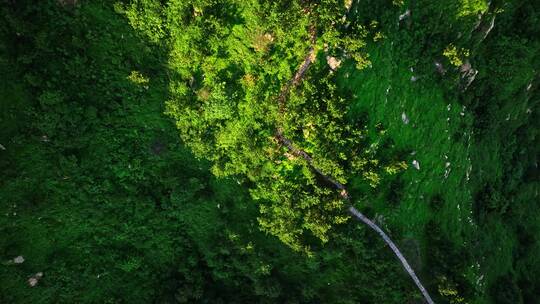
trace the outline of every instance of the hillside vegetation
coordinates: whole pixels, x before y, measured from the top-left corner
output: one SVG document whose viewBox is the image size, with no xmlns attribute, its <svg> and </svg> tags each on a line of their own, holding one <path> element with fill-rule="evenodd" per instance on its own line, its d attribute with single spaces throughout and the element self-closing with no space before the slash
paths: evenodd
<svg viewBox="0 0 540 304">
<path fill-rule="evenodd" d="M 536 303 L 540 297 L 540 175 L 538 170 L 540 81 L 540 2 L 523 0 L 317 0 L 226 0 L 22 1 L 0 0 L 0 249 L 0 303 L 423 303 L 423 297 L 381 237 L 346 213 L 349 204 L 365 214 L 394 240 L 436 303 Z"/>
</svg>

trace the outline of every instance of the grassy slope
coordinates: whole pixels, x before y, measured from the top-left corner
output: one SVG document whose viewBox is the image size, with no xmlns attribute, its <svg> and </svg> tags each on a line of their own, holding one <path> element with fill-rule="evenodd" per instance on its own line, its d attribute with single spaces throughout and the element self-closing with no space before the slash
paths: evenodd
<svg viewBox="0 0 540 304">
<path fill-rule="evenodd" d="M 531 275 L 540 264 L 529 252 L 538 250 L 539 219 L 537 209 L 539 183 L 537 178 L 538 124 L 537 119 L 538 93 L 534 68 L 537 58 L 538 43 L 529 39 L 537 26 L 532 26 L 533 18 L 526 18 L 522 15 L 533 15 L 535 11 L 516 1 L 498 16 L 497 27 L 480 47 L 472 51 L 471 60 L 480 73 L 468 91 L 460 92 L 456 85 L 456 73 L 450 66 L 448 74 L 443 77 L 426 68 L 442 58 L 442 48 L 437 49 L 438 41 L 431 41 L 431 46 L 417 53 L 416 46 L 399 45 L 409 38 L 417 39 L 423 35 L 410 29 L 400 31 L 393 25 L 386 28 L 388 36 L 398 39 L 391 42 L 392 38 L 368 50 L 373 66 L 357 73 L 349 65 L 342 69 L 339 82 L 342 88 L 352 94 L 351 117 L 367 117 L 367 123 L 374 132 L 382 126 L 393 147 L 409 164 L 408 170 L 397 179 L 375 193 L 376 200 L 361 201 L 362 205 L 372 207 L 376 213 L 384 215 L 384 221 L 391 231 L 406 238 L 422 240 L 426 267 L 432 282 L 431 290 L 457 289 L 459 296 L 445 295 L 439 301 L 458 301 L 460 296 L 476 302 L 516 303 L 530 301 L 536 297 L 534 289 L 539 282 Z M 529 21 L 529 33 L 518 30 L 519 17 Z M 413 14 L 426 16 L 428 8 L 412 5 Z M 416 170 L 412 165 L 413 159 L 419 162 L 421 170 Z M 474 45 L 474 41 L 459 41 L 464 45 Z M 409 123 L 403 123 L 403 113 L 407 116 Z M 417 41 L 416 45 L 425 45 L 424 41 Z M 418 77 L 417 81 L 410 81 L 412 76 Z M 416 31 L 427 31 L 423 26 Z M 391 18 L 397 19 L 398 11 Z M 409 70 L 413 65 L 418 71 Z"/>
<path fill-rule="evenodd" d="M 387 130 L 385 135 L 392 138 L 395 150 L 405 153 L 410 168 L 401 177 L 408 182 L 400 196 L 399 206 L 390 206 L 382 200 L 372 202 L 377 210 L 389 216 L 389 220 L 402 224 L 402 229 L 413 234 L 420 234 L 431 215 L 430 202 L 437 196 L 452 203 L 440 206 L 443 218 L 449 221 L 444 224 L 445 232 L 459 242 L 463 231 L 471 228 L 461 222 L 467 222 L 471 211 L 470 196 L 467 186 L 466 172 L 470 165 L 468 150 L 471 115 L 461 115 L 462 106 L 454 100 L 445 98 L 439 84 L 429 79 L 421 79 L 416 82 L 410 80 L 414 73 L 410 72 L 409 67 L 401 65 L 399 60 L 386 43 L 370 52 L 373 67 L 359 73 L 349 72 L 352 76 L 342 78 L 343 86 L 352 90 L 356 98 L 351 109 L 351 114 L 368 112 L 371 130 L 375 130 L 379 122 Z M 418 160 L 421 170 L 416 170 L 412 165 L 412 160 Z M 404 124 L 401 114 L 405 114 L 409 122 Z M 461 191 L 447 191 L 451 188 Z M 459 201 L 464 202 L 458 207 Z"/>
<path fill-rule="evenodd" d="M 410 79 L 414 75 L 409 68 L 400 63 L 399 54 L 394 54 L 388 42 L 370 51 L 373 66 L 359 73 L 346 69 L 342 70 L 341 85 L 355 96 L 351 111 L 352 116 L 368 114 L 370 129 L 374 131 L 381 126 L 387 131 L 384 136 L 392 140 L 393 147 L 407 162 L 409 167 L 401 176 L 386 186 L 386 191 L 372 190 L 373 200 L 362 201 L 362 205 L 372 207 L 376 213 L 384 215 L 384 222 L 392 233 L 401 234 L 403 238 L 419 240 L 425 250 L 424 257 L 432 245 L 424 236 L 429 223 L 435 221 L 440 230 L 434 233 L 442 233 L 445 239 L 451 239 L 459 247 L 467 246 L 471 241 L 471 236 L 476 228 L 472 220 L 472 196 L 468 171 L 471 167 L 470 153 L 471 115 L 455 100 L 445 98 L 440 85 L 433 80 L 424 78 L 412 83 Z M 412 163 L 413 159 L 419 162 L 420 170 L 415 169 Z M 403 112 L 409 121 L 406 125 L 403 120 Z M 472 274 L 466 274 L 472 280 L 476 276 Z M 437 285 L 433 284 L 431 288 L 437 290 Z M 394 193 L 389 200 L 388 192 Z M 425 269 L 431 265 L 424 265 Z"/>
</svg>

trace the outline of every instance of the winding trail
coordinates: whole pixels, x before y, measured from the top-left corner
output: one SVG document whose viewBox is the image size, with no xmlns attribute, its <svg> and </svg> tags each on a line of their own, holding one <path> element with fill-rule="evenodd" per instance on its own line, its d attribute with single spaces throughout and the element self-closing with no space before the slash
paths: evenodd
<svg viewBox="0 0 540 304">
<path fill-rule="evenodd" d="M 327 175 L 314 165 L 313 158 L 307 153 L 301 149 L 297 148 L 292 141 L 285 137 L 280 119 L 278 125 L 274 137 L 279 144 L 286 147 L 292 155 L 303 158 L 309 164 L 310 168 L 314 171 L 327 182 L 340 191 L 340 195 L 342 199 L 347 201 L 349 206 L 348 211 L 351 215 L 377 232 L 384 241 L 392 250 L 397 257 L 424 297 L 428 304 L 435 304 L 426 289 L 422 284 L 410 265 L 399 249 L 386 233 L 376 224 L 358 210 L 352 205 L 350 196 L 345 186 L 330 176 Z M 316 39 L 315 27 L 310 27 L 311 39 L 311 46 L 302 64 L 292 78 L 282 89 L 277 99 L 278 103 L 279 115 L 284 114 L 286 110 L 286 104 L 290 91 L 300 83 L 311 64 L 315 61 L 316 55 L 315 43 Z"/>
</svg>

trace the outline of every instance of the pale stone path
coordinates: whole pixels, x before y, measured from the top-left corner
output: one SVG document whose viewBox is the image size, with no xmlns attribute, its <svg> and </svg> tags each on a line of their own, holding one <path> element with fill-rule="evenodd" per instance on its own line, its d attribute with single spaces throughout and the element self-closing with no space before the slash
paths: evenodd
<svg viewBox="0 0 540 304">
<path fill-rule="evenodd" d="M 364 215 L 353 206 L 349 195 L 344 185 L 331 177 L 323 173 L 319 168 L 314 165 L 313 158 L 307 153 L 301 149 L 296 148 L 291 140 L 287 139 L 284 135 L 282 126 L 278 125 L 275 138 L 279 144 L 285 146 L 294 156 L 303 158 L 316 173 L 326 181 L 334 186 L 340 192 L 340 196 L 349 203 L 348 212 L 357 219 L 376 231 L 383 240 L 392 250 L 397 257 L 420 291 L 428 304 L 434 304 L 434 303 L 425 287 L 424 287 L 408 262 L 399 249 L 386 233 L 376 224 Z M 278 106 L 280 114 L 284 114 L 287 98 L 290 90 L 299 84 L 309 67 L 314 61 L 316 57 L 316 52 L 314 44 L 316 39 L 314 27 L 311 28 L 312 38 L 312 45 L 302 64 L 293 77 L 282 89 L 278 98 Z"/>
</svg>

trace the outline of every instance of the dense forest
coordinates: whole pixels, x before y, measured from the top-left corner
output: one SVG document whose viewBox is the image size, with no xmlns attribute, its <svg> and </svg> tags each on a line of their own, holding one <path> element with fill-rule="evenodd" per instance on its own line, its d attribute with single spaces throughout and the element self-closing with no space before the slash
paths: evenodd
<svg viewBox="0 0 540 304">
<path fill-rule="evenodd" d="M 385 240 L 365 222 L 359 221 L 346 210 L 356 210 L 393 240 L 435 303 L 469 304 L 524 304 L 540 302 L 540 172 L 538 166 L 540 151 L 540 0 L 97 0 L 0 0 L 0 303 L 424 303 L 424 297 Z"/>
</svg>

